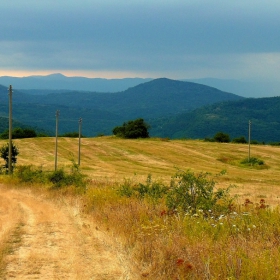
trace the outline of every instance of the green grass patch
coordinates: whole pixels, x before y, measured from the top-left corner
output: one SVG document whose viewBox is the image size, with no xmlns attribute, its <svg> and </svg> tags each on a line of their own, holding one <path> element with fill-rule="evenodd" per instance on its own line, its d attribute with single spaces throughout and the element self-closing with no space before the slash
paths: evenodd
<svg viewBox="0 0 280 280">
<path fill-rule="evenodd" d="M 268 167 L 262 159 L 255 157 L 249 157 L 251 158 L 246 158 L 244 159 L 239 162 L 242 167 L 247 167 L 257 169 L 267 169 Z"/>
</svg>

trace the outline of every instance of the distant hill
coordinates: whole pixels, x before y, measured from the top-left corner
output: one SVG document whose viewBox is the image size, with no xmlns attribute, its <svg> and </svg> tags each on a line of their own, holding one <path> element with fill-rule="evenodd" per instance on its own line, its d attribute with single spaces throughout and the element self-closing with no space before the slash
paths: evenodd
<svg viewBox="0 0 280 280">
<path fill-rule="evenodd" d="M 198 138 L 213 137 L 216 132 L 221 131 L 230 134 L 231 138 L 248 135 L 248 120 L 252 121 L 251 139 L 267 142 L 280 142 L 280 97 L 262 98 L 245 98 L 207 86 L 190 82 L 185 82 L 161 78 L 144 83 L 120 92 L 106 93 L 83 91 L 57 91 L 43 95 L 35 95 L 21 92 L 15 89 L 13 93 L 13 112 L 14 122 L 18 121 L 25 125 L 49 131 L 53 136 L 55 132 L 55 111 L 60 109 L 59 126 L 59 133 L 78 131 L 78 121 L 81 116 L 83 120 L 82 127 L 82 133 L 87 136 L 95 136 L 99 134 L 111 135 L 114 127 L 126 121 L 141 117 L 151 125 L 150 135 L 154 136 L 174 138 Z M 8 117 L 8 88 L 0 85 L 0 117 Z"/>
<path fill-rule="evenodd" d="M 113 92 L 122 91 L 137 85 L 151 80 L 152 79 L 136 78 L 110 79 L 95 78 L 75 77 L 67 77 L 61 74 L 53 74 L 45 76 L 33 76 L 18 78 L 20 77 L 14 77 L 4 76 L 0 77 L 0 84 L 7 86 L 12 85 L 14 89 L 31 90 L 33 94 L 45 94 L 50 92 L 50 90 L 71 90 L 86 91 L 109 92 Z"/>
<path fill-rule="evenodd" d="M 248 123 L 250 119 L 252 123 L 251 128 L 251 138 L 259 141 L 270 142 L 280 142 L 280 97 L 272 97 L 270 98 L 246 99 L 230 102 L 226 102 L 218 103 L 200 108 L 190 112 L 182 114 L 169 118 L 163 118 L 149 121 L 152 127 L 151 134 L 155 136 L 175 138 L 198 138 L 202 139 L 206 137 L 212 138 L 216 132 L 222 131 L 229 134 L 233 138 L 241 136 L 245 136 L 248 141 Z"/>
<path fill-rule="evenodd" d="M 247 79 L 238 80 L 228 79 L 204 78 L 199 79 L 185 80 L 217 88 L 223 91 L 228 91 L 244 97 L 271 97 L 280 96 L 280 82 L 275 80 L 267 81 Z"/>
<path fill-rule="evenodd" d="M 42 96 L 30 96 L 21 98 L 21 103 L 24 98 L 28 103 L 53 104 L 79 108 L 83 108 L 103 110 L 116 114 L 122 115 L 126 118 L 144 117 L 152 118 L 175 114 L 188 111 L 205 105 L 227 100 L 238 100 L 243 98 L 230 93 L 223 92 L 214 88 L 194 83 L 172 80 L 164 78 L 160 78 L 133 87 L 121 92 L 113 93 L 81 92 L 77 91 L 58 93 L 57 92 Z"/>
<path fill-rule="evenodd" d="M 173 116 L 180 113 L 187 112 L 194 109 L 217 102 L 243 99 L 242 97 L 206 86 L 194 83 L 178 81 L 163 78 L 153 80 L 133 87 L 121 92 L 113 93 L 108 93 L 86 92 L 76 91 L 43 95 L 32 95 L 14 90 L 13 97 L 13 115 L 15 119 L 32 126 L 41 127 L 45 129 L 54 131 L 55 119 L 55 111 L 60 109 L 60 133 L 72 131 L 77 131 L 77 124 L 79 117 L 83 118 L 83 134 L 87 136 L 94 136 L 101 133 L 107 134 L 111 134 L 113 129 L 116 125 L 120 125 L 125 121 L 140 117 L 145 119 L 160 118 L 168 116 Z M 7 88 L 0 86 L 0 113 L 8 115 L 8 99 Z"/>
</svg>

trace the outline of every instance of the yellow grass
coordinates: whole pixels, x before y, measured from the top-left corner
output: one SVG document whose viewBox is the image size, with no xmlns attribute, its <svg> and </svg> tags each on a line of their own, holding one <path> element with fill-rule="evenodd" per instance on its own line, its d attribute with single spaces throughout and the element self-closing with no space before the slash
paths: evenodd
<svg viewBox="0 0 280 280">
<path fill-rule="evenodd" d="M 279 208 L 275 207 L 272 211 L 255 210 L 253 204 L 251 210 L 241 205 L 245 198 L 258 203 L 262 197 L 268 205 L 279 205 L 280 175 L 280 147 L 251 145 L 251 156 L 261 159 L 265 164 L 260 168 L 242 166 L 239 162 L 248 156 L 248 146 L 241 144 L 228 144 L 212 143 L 195 140 L 176 140 L 168 141 L 157 139 L 124 140 L 113 137 L 82 138 L 80 171 L 88 176 L 92 182 L 85 195 L 80 197 L 83 203 L 84 211 L 92 216 L 96 223 L 96 230 L 106 231 L 123 244 L 129 257 L 135 264 L 134 273 L 144 279 L 278 279 L 280 270 Z M 226 170 L 225 176 L 216 176 L 217 186 L 226 187 L 234 183 L 237 187 L 232 192 L 240 195 L 240 204 L 236 216 L 230 215 L 224 218 L 205 220 L 203 216 L 175 215 L 160 215 L 166 207 L 162 199 L 155 204 L 135 198 L 120 197 L 115 189 L 125 177 L 137 183 L 146 180 L 148 174 L 152 174 L 152 179 L 161 180 L 167 184 L 178 169 L 195 171 L 216 174 Z M 33 165 L 42 166 L 43 170 L 54 170 L 55 138 L 37 138 L 14 140 L 19 149 L 18 165 Z M 77 161 L 78 139 L 68 138 L 59 138 L 58 157 L 58 167 L 68 169 L 72 166 L 71 159 Z M 61 190 L 62 197 L 67 193 L 71 195 L 71 188 Z M 250 216 L 242 215 L 252 210 Z"/>
<path fill-rule="evenodd" d="M 111 137 L 99 137 L 97 138 L 83 138 L 81 144 L 81 163 L 80 170 L 94 180 L 120 181 L 125 178 L 133 178 L 138 181 L 144 181 L 149 173 L 153 178 L 169 182 L 172 175 L 176 174 L 176 168 L 184 170 L 190 169 L 195 172 L 210 172 L 215 175 L 222 170 L 226 170 L 226 175 L 217 178 L 217 186 L 226 187 L 233 183 L 239 187 L 233 190 L 242 197 L 249 197 L 254 200 L 263 197 L 271 204 L 279 204 L 280 194 L 280 147 L 265 145 L 251 145 L 251 156 L 264 160 L 265 164 L 263 169 L 250 168 L 242 166 L 238 163 L 248 156 L 248 145 L 240 144 L 213 143 L 196 140 L 179 140 L 165 141 L 161 139 L 150 139 L 128 140 Z M 35 138 L 14 140 L 19 149 L 18 165 L 25 165 L 32 164 L 38 166 L 42 166 L 43 170 L 54 170 L 55 138 Z M 71 159 L 77 162 L 78 152 L 78 139 L 72 138 L 58 138 L 58 167 L 67 169 L 72 166 Z M 5 140 L 0 140 L 0 147 L 4 144 Z"/>
</svg>

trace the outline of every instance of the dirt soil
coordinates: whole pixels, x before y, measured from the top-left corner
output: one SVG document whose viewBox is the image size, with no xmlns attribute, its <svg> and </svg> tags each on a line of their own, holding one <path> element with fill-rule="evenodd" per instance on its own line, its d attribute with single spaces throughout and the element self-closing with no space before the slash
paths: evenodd
<svg viewBox="0 0 280 280">
<path fill-rule="evenodd" d="M 100 280 L 121 279 L 136 279 L 131 277 L 129 264 L 118 242 L 97 227 L 94 222 L 87 219 L 82 213 L 80 204 L 67 203 L 63 200 L 59 203 L 52 201 L 41 195 L 35 195 L 30 190 L 22 189 L 13 189 L 0 185 L 0 238 L 2 262 L 1 279 L 96 279 Z"/>
</svg>

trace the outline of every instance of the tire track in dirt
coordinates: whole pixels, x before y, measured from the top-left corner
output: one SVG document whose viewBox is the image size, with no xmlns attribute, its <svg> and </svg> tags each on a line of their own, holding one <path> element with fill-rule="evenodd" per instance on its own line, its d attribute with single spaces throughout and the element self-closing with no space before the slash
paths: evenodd
<svg viewBox="0 0 280 280">
<path fill-rule="evenodd" d="M 95 225 L 84 220 L 80 213 L 78 206 L 75 208 L 68 206 L 59 207 L 52 202 L 40 197 L 36 197 L 26 190 L 9 190 L 0 188 L 0 198 L 3 197 L 15 205 L 22 215 L 22 233 L 20 246 L 14 250 L 12 254 L 6 256 L 7 265 L 4 279 L 99 279 L 97 280 L 131 279 L 129 275 L 129 266 L 123 258 L 124 254 L 118 251 L 114 245 L 105 234 L 95 229 Z"/>
</svg>

